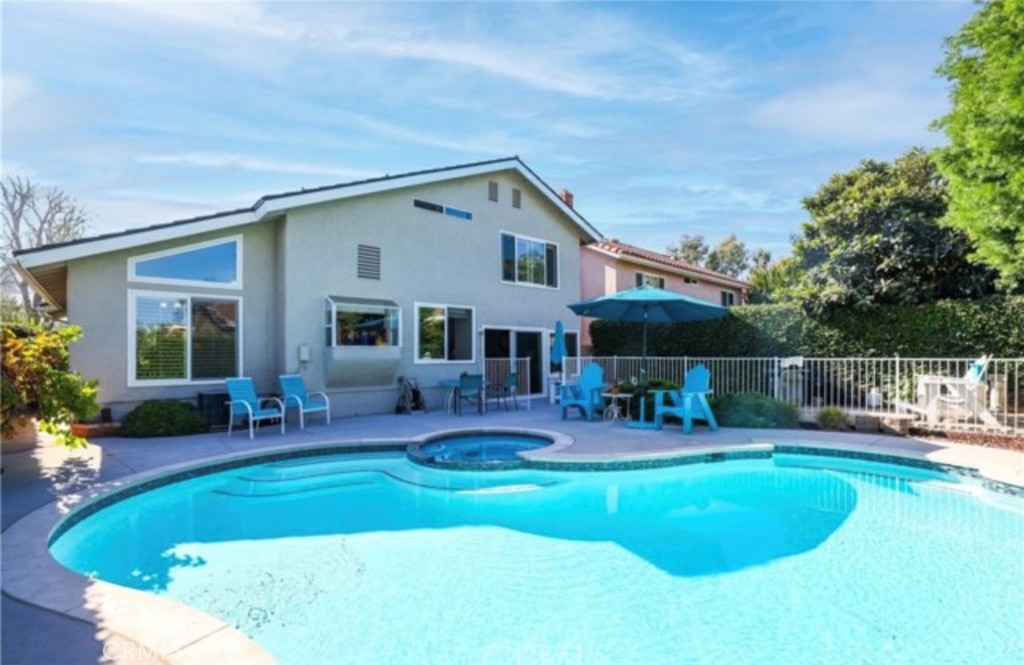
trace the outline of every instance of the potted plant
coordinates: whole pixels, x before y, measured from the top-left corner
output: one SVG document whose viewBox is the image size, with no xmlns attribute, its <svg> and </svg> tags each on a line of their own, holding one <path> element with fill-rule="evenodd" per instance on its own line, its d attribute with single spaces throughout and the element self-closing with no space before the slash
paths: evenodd
<svg viewBox="0 0 1024 665">
<path fill-rule="evenodd" d="M 0 340 L 2 351 L 2 378 L 0 408 L 2 434 L 5 441 L 11 440 L 34 443 L 35 428 L 54 435 L 58 444 L 73 447 L 85 445 L 86 441 L 70 432 L 72 423 L 95 416 L 99 409 L 96 401 L 97 381 L 85 381 L 79 374 L 70 371 L 68 346 L 82 336 L 81 327 L 67 326 L 54 330 L 47 330 L 40 327 L 4 323 Z"/>
</svg>

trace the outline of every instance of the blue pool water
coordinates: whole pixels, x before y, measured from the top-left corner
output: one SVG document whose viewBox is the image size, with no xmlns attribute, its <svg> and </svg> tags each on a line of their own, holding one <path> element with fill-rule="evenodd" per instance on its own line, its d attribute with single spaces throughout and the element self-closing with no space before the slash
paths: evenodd
<svg viewBox="0 0 1024 665">
<path fill-rule="evenodd" d="M 836 459 L 789 456 L 649 470 L 593 473 L 536 471 L 452 472 L 414 465 L 401 453 L 310 458 L 261 464 L 169 485 L 119 502 L 77 523 L 51 545 L 56 559 L 82 574 L 172 597 L 232 622 L 285 664 L 364 663 L 1011 663 L 1024 651 L 1024 506 L 1021 501 L 974 489 L 941 474 Z"/>
</svg>

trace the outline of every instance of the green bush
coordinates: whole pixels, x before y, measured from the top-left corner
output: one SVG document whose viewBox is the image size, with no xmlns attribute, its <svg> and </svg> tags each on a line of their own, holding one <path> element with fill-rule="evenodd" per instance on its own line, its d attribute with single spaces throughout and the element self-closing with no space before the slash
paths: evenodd
<svg viewBox="0 0 1024 665">
<path fill-rule="evenodd" d="M 190 403 L 174 400 L 151 400 L 143 403 L 137 407 L 122 420 L 122 434 L 127 437 L 140 438 L 189 435 L 206 432 L 208 427 L 200 411 Z"/>
<path fill-rule="evenodd" d="M 845 412 L 838 407 L 829 406 L 821 408 L 818 412 L 816 420 L 820 429 L 824 430 L 845 431 L 850 430 Z"/>
<path fill-rule="evenodd" d="M 800 412 L 796 405 L 755 393 L 738 393 L 710 399 L 710 405 L 718 423 L 724 427 L 770 428 L 793 428 L 798 425 Z"/>
<path fill-rule="evenodd" d="M 875 306 L 840 310 L 820 320 L 811 318 L 796 305 L 758 305 L 733 308 L 722 320 L 679 324 L 653 324 L 649 326 L 648 356 L 709 356 L 742 357 L 760 356 L 859 357 L 901 356 L 908 357 L 976 357 L 986 352 L 1002 357 L 1024 357 L 1024 296 L 994 296 L 975 300 L 951 300 L 916 306 Z M 641 324 L 597 321 L 591 325 L 595 356 L 640 356 Z"/>
</svg>

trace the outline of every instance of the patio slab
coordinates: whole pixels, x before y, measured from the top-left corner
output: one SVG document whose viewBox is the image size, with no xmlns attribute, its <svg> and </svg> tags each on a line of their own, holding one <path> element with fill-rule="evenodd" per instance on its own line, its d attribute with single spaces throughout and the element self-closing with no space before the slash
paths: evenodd
<svg viewBox="0 0 1024 665">
<path fill-rule="evenodd" d="M 253 441 L 244 433 L 218 433 L 180 438 L 150 439 L 101 438 L 83 450 L 71 451 L 53 446 L 3 456 L 2 510 L 3 542 L 3 662 L 8 664 L 126 662 L 258 662 L 267 655 L 237 632 L 217 620 L 165 599 L 93 583 L 60 567 L 46 551 L 46 538 L 55 521 L 77 504 L 127 478 L 171 466 L 282 447 L 414 438 L 429 432 L 466 428 L 510 428 L 553 431 L 566 435 L 568 442 L 544 453 L 544 460 L 581 461 L 653 458 L 722 449 L 762 448 L 761 444 L 819 444 L 828 447 L 900 455 L 978 469 L 984 477 L 1024 487 L 1024 453 L 948 442 L 889 436 L 798 430 L 722 429 L 714 433 L 698 427 L 693 435 L 683 436 L 678 426 L 667 426 L 662 431 L 629 429 L 620 421 L 590 423 L 577 417 L 562 421 L 556 407 L 537 401 L 531 410 L 501 411 L 457 416 L 444 413 L 364 416 L 340 419 L 328 426 L 315 417 L 303 432 L 293 422 L 284 436 L 274 427 L 261 428 Z M 132 640 L 145 638 L 147 644 L 161 643 L 161 632 L 151 632 L 144 618 L 156 615 L 175 618 L 160 655 L 144 649 Z M 140 613 L 134 600 L 141 594 L 148 609 Z M 41 607 L 22 602 L 25 596 L 37 599 Z"/>
</svg>

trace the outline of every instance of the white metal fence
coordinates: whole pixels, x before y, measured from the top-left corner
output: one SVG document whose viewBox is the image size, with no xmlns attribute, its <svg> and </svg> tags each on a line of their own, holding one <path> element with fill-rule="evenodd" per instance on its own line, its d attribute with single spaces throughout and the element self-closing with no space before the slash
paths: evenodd
<svg viewBox="0 0 1024 665">
<path fill-rule="evenodd" d="M 978 429 L 1016 434 L 1024 434 L 1024 358 L 1000 358 L 989 361 L 980 382 L 967 374 L 976 358 L 897 358 L 724 357 L 650 357 L 646 359 L 646 377 L 681 383 L 686 371 L 698 363 L 704 364 L 711 371 L 711 386 L 717 396 L 748 392 L 760 393 L 798 405 L 811 417 L 823 406 L 839 407 L 851 416 L 859 414 L 900 415 L 918 427 L 942 430 Z M 575 357 L 567 359 L 566 370 L 570 376 L 578 373 L 583 365 L 594 361 L 601 365 L 609 382 L 636 382 L 644 377 L 640 357 Z"/>
</svg>

